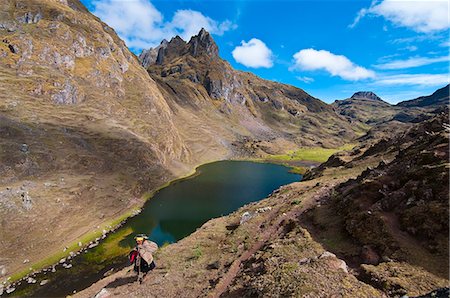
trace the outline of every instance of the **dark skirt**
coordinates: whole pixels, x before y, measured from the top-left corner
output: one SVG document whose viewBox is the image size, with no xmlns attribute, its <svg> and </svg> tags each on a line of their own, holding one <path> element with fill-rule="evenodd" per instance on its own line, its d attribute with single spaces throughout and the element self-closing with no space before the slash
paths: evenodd
<svg viewBox="0 0 450 298">
<path fill-rule="evenodd" d="M 156 266 L 153 260 L 149 265 L 144 259 L 141 259 L 140 262 L 140 272 L 145 273 L 146 273 L 154 269 Z M 139 272 L 138 267 L 135 261 L 134 266 L 134 270 L 135 272 Z"/>
</svg>

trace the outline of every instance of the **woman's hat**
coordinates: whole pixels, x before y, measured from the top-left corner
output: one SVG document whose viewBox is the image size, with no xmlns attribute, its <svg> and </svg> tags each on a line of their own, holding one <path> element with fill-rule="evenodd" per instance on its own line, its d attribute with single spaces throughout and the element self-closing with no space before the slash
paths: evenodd
<svg viewBox="0 0 450 298">
<path fill-rule="evenodd" d="M 141 241 L 146 240 L 149 238 L 144 234 L 139 234 L 134 237 L 135 241 Z"/>
</svg>

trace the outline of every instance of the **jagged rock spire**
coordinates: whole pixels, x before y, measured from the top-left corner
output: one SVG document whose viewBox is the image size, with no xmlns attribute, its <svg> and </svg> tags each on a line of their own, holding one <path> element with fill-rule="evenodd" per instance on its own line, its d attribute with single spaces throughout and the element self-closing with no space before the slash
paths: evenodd
<svg viewBox="0 0 450 298">
<path fill-rule="evenodd" d="M 187 43 L 178 35 L 174 37 L 169 41 L 164 39 L 159 46 L 145 50 L 139 55 L 139 59 L 144 67 L 147 68 L 151 65 L 155 64 L 160 65 L 164 64 L 165 60 L 169 60 L 177 56 L 181 56 L 187 53 L 195 57 L 206 55 L 213 59 L 218 57 L 218 47 L 210 34 L 203 28 L 202 28 L 197 35 L 191 37 L 190 41 Z"/>
<path fill-rule="evenodd" d="M 195 57 L 198 56 L 202 54 L 206 54 L 211 57 L 218 57 L 218 47 L 213 39 L 209 33 L 203 28 L 202 28 L 198 34 L 198 35 L 192 37 L 188 43 L 189 47 L 189 53 Z"/>
</svg>

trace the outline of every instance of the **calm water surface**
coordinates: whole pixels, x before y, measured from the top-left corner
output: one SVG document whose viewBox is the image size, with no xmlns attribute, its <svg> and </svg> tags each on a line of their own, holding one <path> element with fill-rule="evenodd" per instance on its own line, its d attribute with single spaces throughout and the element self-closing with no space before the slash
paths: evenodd
<svg viewBox="0 0 450 298">
<path fill-rule="evenodd" d="M 137 233 L 145 233 L 160 246 L 167 242 L 173 243 L 187 236 L 193 232 L 209 219 L 229 214 L 245 204 L 265 198 L 274 190 L 281 186 L 301 179 L 301 175 L 289 173 L 289 169 L 283 166 L 271 164 L 240 161 L 221 161 L 199 167 L 196 174 L 190 178 L 179 180 L 158 192 L 147 202 L 139 215 L 132 218 L 121 228 L 107 237 L 100 245 L 78 256 L 72 260 L 73 267 L 68 270 L 58 265 L 56 273 L 39 274 L 36 278 L 37 284 L 20 286 L 11 294 L 33 296 L 64 296 L 83 289 L 102 278 L 105 273 L 113 268 L 120 269 L 127 265 L 127 253 L 134 245 L 133 237 Z M 50 281 L 44 286 L 39 286 L 40 281 L 46 279 Z"/>
</svg>

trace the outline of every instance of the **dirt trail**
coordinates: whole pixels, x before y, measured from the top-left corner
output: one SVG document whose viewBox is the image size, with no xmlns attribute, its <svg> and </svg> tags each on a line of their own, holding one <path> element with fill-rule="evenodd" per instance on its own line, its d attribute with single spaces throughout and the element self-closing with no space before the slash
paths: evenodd
<svg viewBox="0 0 450 298">
<path fill-rule="evenodd" d="M 223 276 L 214 289 L 208 296 L 210 297 L 217 298 L 224 294 L 229 286 L 237 275 L 241 268 L 241 264 L 249 259 L 271 239 L 282 232 L 284 228 L 282 224 L 283 221 L 287 221 L 291 219 L 296 220 L 300 214 L 310 207 L 328 193 L 333 186 L 324 186 L 311 198 L 309 200 L 305 200 L 301 208 L 295 208 L 289 212 L 280 214 L 280 210 L 279 209 L 272 211 L 269 218 L 269 222 L 273 222 L 273 224 L 261 234 L 259 241 L 254 244 L 251 248 L 243 253 L 239 258 L 234 261 L 225 275 Z M 272 221 L 277 218 L 275 222 Z"/>
<path fill-rule="evenodd" d="M 399 220 L 397 215 L 393 213 L 387 212 L 382 212 L 381 217 L 390 231 L 390 233 L 394 238 L 402 247 L 408 248 L 416 248 L 421 247 L 421 245 L 416 239 L 411 236 L 406 232 L 401 230 Z"/>
<path fill-rule="evenodd" d="M 238 273 L 240 269 L 241 264 L 247 260 L 255 253 L 262 248 L 266 241 L 270 238 L 271 234 L 265 233 L 263 236 L 263 240 L 259 241 L 253 245 L 250 249 L 246 251 L 237 259 L 233 262 L 228 271 L 225 275 L 219 282 L 212 293 L 208 297 L 219 297 L 226 291 L 228 287 L 232 282 Z M 274 229 L 271 229 L 273 233 Z"/>
<path fill-rule="evenodd" d="M 394 213 L 384 212 L 380 215 L 389 230 L 389 232 L 394 238 L 400 246 L 402 250 L 410 256 L 412 263 L 418 266 L 422 267 L 435 274 L 444 278 L 448 278 L 448 269 L 449 268 L 445 269 L 446 266 L 439 266 L 442 262 L 442 258 L 431 253 L 416 239 L 400 228 L 400 224 L 398 216 Z M 440 268 L 443 270 L 436 270 L 436 268 Z"/>
</svg>

